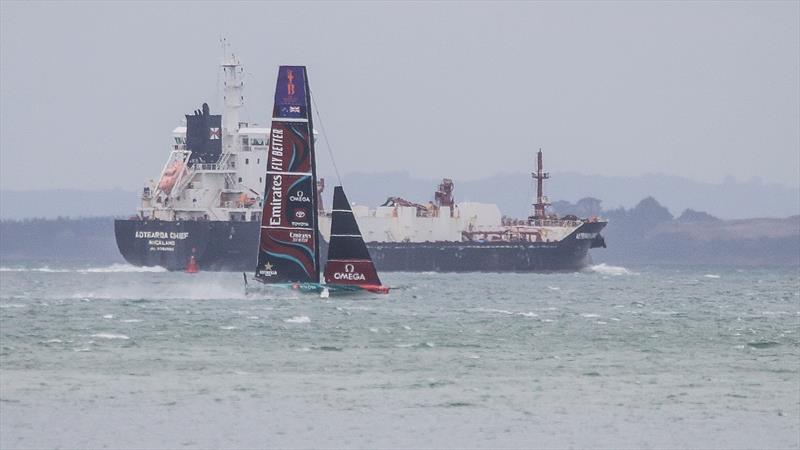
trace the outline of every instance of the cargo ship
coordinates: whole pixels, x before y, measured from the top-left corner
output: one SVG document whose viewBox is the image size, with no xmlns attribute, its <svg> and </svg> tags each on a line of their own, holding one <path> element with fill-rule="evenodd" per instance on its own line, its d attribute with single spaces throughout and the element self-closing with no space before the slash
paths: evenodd
<svg viewBox="0 0 800 450">
<path fill-rule="evenodd" d="M 158 177 L 146 183 L 141 192 L 140 203 L 134 216 L 115 221 L 115 237 L 120 252 L 126 261 L 136 266 L 160 266 L 170 270 L 184 270 L 190 262 L 194 269 L 217 271 L 249 271 L 258 259 L 258 242 L 265 195 L 270 128 L 240 121 L 239 112 L 244 103 L 241 63 L 233 54 L 220 65 L 224 75 L 224 114 L 212 115 L 207 104 L 186 117 L 186 124 L 173 129 L 169 155 Z M 606 246 L 601 232 L 608 222 L 598 218 L 559 217 L 546 211 L 549 203 L 543 192 L 543 183 L 550 175 L 543 170 L 542 153 L 539 149 L 536 171 L 531 174 L 538 185 L 530 216 L 522 219 L 506 219 L 495 204 L 454 201 L 454 181 L 444 178 L 430 201 L 424 204 L 390 196 L 384 204 L 372 210 L 363 205 L 353 205 L 352 209 L 378 271 L 495 272 L 509 271 L 521 272 L 576 271 L 591 263 L 589 249 Z M 310 187 L 299 188 L 289 193 L 297 203 L 314 196 L 318 210 L 320 250 L 324 258 L 330 236 L 331 212 L 324 209 L 324 179 L 319 179 L 312 193 Z"/>
</svg>

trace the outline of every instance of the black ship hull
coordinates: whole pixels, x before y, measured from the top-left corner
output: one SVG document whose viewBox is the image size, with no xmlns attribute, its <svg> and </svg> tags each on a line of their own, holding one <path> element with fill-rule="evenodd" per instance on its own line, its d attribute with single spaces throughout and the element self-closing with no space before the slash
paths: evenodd
<svg viewBox="0 0 800 450">
<path fill-rule="evenodd" d="M 560 242 L 519 243 L 515 242 L 447 242 L 401 243 L 368 242 L 367 246 L 378 271 L 492 272 L 524 272 L 577 271 L 591 263 L 589 248 L 605 246 L 600 233 L 606 222 L 590 222 L 584 224 Z M 201 271 L 253 271 L 256 265 L 259 230 L 259 222 L 185 221 L 147 221 L 131 219 L 115 221 L 115 237 L 121 254 L 128 263 L 138 266 L 162 266 L 169 270 L 183 270 L 193 254 Z M 326 258 L 326 246 L 322 245 L 322 260 Z"/>
<path fill-rule="evenodd" d="M 257 260 L 258 233 L 260 224 L 256 222 L 214 221 L 149 221 L 132 219 L 115 221 L 115 235 L 118 248 L 123 257 L 128 263 L 138 266 L 160 266 L 170 270 L 183 270 L 193 254 L 201 271 L 252 271 L 255 267 Z"/>
</svg>

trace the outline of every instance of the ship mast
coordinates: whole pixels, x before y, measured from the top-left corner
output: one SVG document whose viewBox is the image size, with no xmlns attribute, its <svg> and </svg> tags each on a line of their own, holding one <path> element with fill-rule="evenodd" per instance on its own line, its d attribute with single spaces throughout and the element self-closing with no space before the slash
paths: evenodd
<svg viewBox="0 0 800 450">
<path fill-rule="evenodd" d="M 236 137 L 239 127 L 239 111 L 244 102 L 243 95 L 243 91 L 242 68 L 238 59 L 232 52 L 225 59 L 221 65 L 224 72 L 224 96 L 223 131 L 225 136 L 224 145 L 226 152 L 232 152 L 238 142 Z M 223 46 L 228 44 L 224 41 Z"/>
<path fill-rule="evenodd" d="M 547 198 L 543 193 L 543 181 L 550 178 L 550 174 L 544 171 L 541 147 L 537 154 L 537 171 L 532 173 L 532 178 L 537 180 L 537 195 L 536 200 L 533 204 L 533 214 L 530 218 L 534 220 L 546 218 L 546 207 L 550 205 Z"/>
</svg>

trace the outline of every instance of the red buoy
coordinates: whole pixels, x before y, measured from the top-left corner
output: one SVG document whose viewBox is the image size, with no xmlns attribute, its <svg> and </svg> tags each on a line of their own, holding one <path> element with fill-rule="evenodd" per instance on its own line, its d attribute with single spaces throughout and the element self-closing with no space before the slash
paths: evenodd
<svg viewBox="0 0 800 450">
<path fill-rule="evenodd" d="M 194 248 L 193 250 L 193 254 L 191 255 L 186 267 L 185 270 L 186 273 L 197 273 L 199 272 L 199 268 L 196 261 L 194 254 Z"/>
</svg>

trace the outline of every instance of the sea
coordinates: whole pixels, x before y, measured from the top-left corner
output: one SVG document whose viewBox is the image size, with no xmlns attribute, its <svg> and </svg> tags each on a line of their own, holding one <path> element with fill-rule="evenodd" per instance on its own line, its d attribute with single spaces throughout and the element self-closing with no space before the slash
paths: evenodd
<svg viewBox="0 0 800 450">
<path fill-rule="evenodd" d="M 800 275 L 797 268 L 675 267 L 627 267 L 599 264 L 577 273 L 537 274 L 496 274 L 382 273 L 391 293 L 326 298 L 279 288 L 246 295 L 241 273 L 175 273 L 120 264 L 97 266 L 4 263 L 0 270 L 0 448 L 430 448 L 800 448 Z"/>
</svg>

